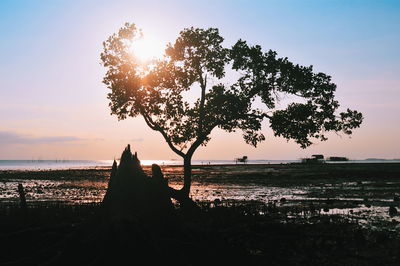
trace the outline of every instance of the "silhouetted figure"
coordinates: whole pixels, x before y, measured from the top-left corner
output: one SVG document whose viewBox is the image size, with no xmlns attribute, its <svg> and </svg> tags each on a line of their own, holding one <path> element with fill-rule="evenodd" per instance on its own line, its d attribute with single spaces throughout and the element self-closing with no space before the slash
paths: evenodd
<svg viewBox="0 0 400 266">
<path fill-rule="evenodd" d="M 20 204 L 21 208 L 26 209 L 27 207 L 25 192 L 22 184 L 18 184 L 18 191 L 20 199 Z"/>
</svg>

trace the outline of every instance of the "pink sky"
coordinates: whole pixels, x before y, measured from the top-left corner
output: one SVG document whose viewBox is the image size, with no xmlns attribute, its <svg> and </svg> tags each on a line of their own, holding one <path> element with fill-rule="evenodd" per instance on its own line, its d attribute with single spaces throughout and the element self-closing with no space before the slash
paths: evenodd
<svg viewBox="0 0 400 266">
<path fill-rule="evenodd" d="M 141 118 L 119 121 L 109 114 L 106 86 L 101 82 L 104 71 L 99 58 L 103 41 L 126 22 L 134 22 L 147 34 L 155 36 L 161 44 L 173 41 L 184 27 L 218 27 L 228 46 L 241 37 L 253 44 L 260 44 L 263 48 L 276 50 L 280 56 L 286 56 L 295 63 L 314 66 L 315 70 L 330 74 L 338 86 L 337 97 L 342 107 L 360 110 L 366 116 L 362 127 L 354 132 L 351 138 L 331 134 L 328 142 L 318 143 L 305 150 L 299 148 L 296 144 L 274 137 L 266 126 L 265 130 L 267 140 L 256 148 L 245 144 L 239 132 L 231 134 L 216 130 L 212 134 L 212 139 L 206 147 L 200 147 L 193 159 L 232 159 L 246 154 L 251 159 L 296 159 L 318 153 L 328 156 L 346 156 L 353 159 L 378 158 L 400 158 L 400 104 L 400 57 L 398 49 L 400 42 L 400 34 L 396 26 L 400 25 L 399 5 L 383 1 L 379 3 L 372 1 L 358 2 L 344 6 L 343 2 L 335 1 L 325 4 L 320 1 L 310 1 L 308 5 L 298 5 L 296 1 L 280 2 L 255 1 L 250 4 L 244 1 L 219 1 L 211 5 L 198 5 L 191 1 L 171 1 L 167 4 L 160 1 L 119 1 L 115 3 L 98 1 L 60 1 L 54 2 L 16 1 L 12 3 L 0 4 L 0 29 L 2 33 L 0 73 L 0 159 L 112 159 L 119 156 L 125 145 L 130 143 L 142 159 L 169 159 L 177 157 L 168 147 L 160 134 L 150 130 Z"/>
</svg>

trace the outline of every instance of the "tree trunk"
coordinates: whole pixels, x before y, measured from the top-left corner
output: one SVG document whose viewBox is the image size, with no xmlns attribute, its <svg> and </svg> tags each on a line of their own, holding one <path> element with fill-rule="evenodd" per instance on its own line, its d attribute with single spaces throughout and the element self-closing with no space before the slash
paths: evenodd
<svg viewBox="0 0 400 266">
<path fill-rule="evenodd" d="M 182 209 L 185 213 L 190 215 L 195 214 L 200 210 L 198 205 L 189 197 L 190 193 L 191 183 L 191 175 L 192 171 L 191 166 L 191 159 L 192 155 L 186 155 L 184 158 L 184 183 L 182 188 L 179 192 L 179 194 L 178 198 L 176 198 L 179 202 Z"/>
<path fill-rule="evenodd" d="M 185 156 L 184 159 L 184 184 L 182 190 L 183 196 L 185 197 L 189 197 L 191 184 L 191 175 L 192 171 L 191 166 L 191 156 Z"/>
</svg>

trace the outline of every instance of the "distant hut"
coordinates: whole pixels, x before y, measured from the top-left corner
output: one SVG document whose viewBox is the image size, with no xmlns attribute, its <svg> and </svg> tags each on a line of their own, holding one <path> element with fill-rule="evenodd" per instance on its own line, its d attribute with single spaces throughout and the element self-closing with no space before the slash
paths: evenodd
<svg viewBox="0 0 400 266">
<path fill-rule="evenodd" d="M 324 155 L 320 154 L 315 154 L 317 155 L 312 155 L 312 158 L 315 158 L 317 160 L 324 160 Z"/>
<path fill-rule="evenodd" d="M 316 164 L 325 163 L 324 156 L 321 154 L 315 154 L 310 157 L 312 158 L 304 158 L 302 159 L 302 163 L 309 164 Z"/>
<path fill-rule="evenodd" d="M 243 156 L 242 158 L 235 158 L 236 165 L 238 162 L 241 162 L 245 164 L 247 164 L 248 158 L 247 156 Z"/>
<path fill-rule="evenodd" d="M 348 161 L 349 159 L 345 157 L 333 156 L 332 156 L 327 159 L 330 161 Z"/>
</svg>

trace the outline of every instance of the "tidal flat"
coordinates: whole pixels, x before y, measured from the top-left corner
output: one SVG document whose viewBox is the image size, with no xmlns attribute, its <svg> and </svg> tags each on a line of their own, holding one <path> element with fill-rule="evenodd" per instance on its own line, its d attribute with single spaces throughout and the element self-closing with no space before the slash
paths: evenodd
<svg viewBox="0 0 400 266">
<path fill-rule="evenodd" d="M 193 183 L 191 195 L 200 207 L 201 213 L 195 216 L 188 216 L 177 211 L 176 221 L 165 225 L 144 224 L 134 218 L 120 220 L 101 216 L 100 203 L 107 188 L 110 171 L 109 167 L 98 168 L 30 171 L 1 171 L 0 226 L 0 238 L 3 252 L 0 256 L 0 264 L 15 265 L 61 265 L 82 264 L 87 265 L 124 264 L 126 260 L 147 260 L 148 265 L 250 265 L 398 265 L 400 261 L 400 229 L 399 215 L 388 213 L 390 205 L 399 210 L 400 164 L 372 164 L 331 164 L 313 165 L 291 164 L 247 165 L 215 165 L 193 166 Z M 163 173 L 172 187 L 180 188 L 183 169 L 179 166 L 162 166 Z M 28 207 L 25 211 L 19 207 L 18 184 L 24 184 Z M 143 166 L 146 173 L 151 176 L 151 167 Z"/>
<path fill-rule="evenodd" d="M 266 206 L 273 207 L 291 217 L 338 214 L 356 220 L 362 225 L 372 228 L 388 227 L 395 231 L 399 232 L 400 215 L 389 214 L 389 207 L 393 207 L 400 212 L 400 163 L 336 163 L 332 164 L 307 165 L 303 164 L 271 164 L 204 165 L 195 165 L 192 170 L 193 180 L 191 191 L 191 197 L 200 204 L 221 205 L 229 205 L 241 203 L 251 204 L 261 209 Z M 29 171 L 31 170 L 6 170 L 0 171 L 0 204 L 18 203 L 19 199 L 17 188 L 18 184 L 23 184 L 28 204 L 51 202 L 66 204 L 88 204 L 101 202 L 107 188 L 110 171 L 110 167 L 98 167 L 96 168 Z M 162 171 L 170 186 L 178 188 L 182 185 L 183 167 L 175 165 L 162 165 Z M 151 177 L 151 166 L 142 166 L 146 173 Z"/>
</svg>

